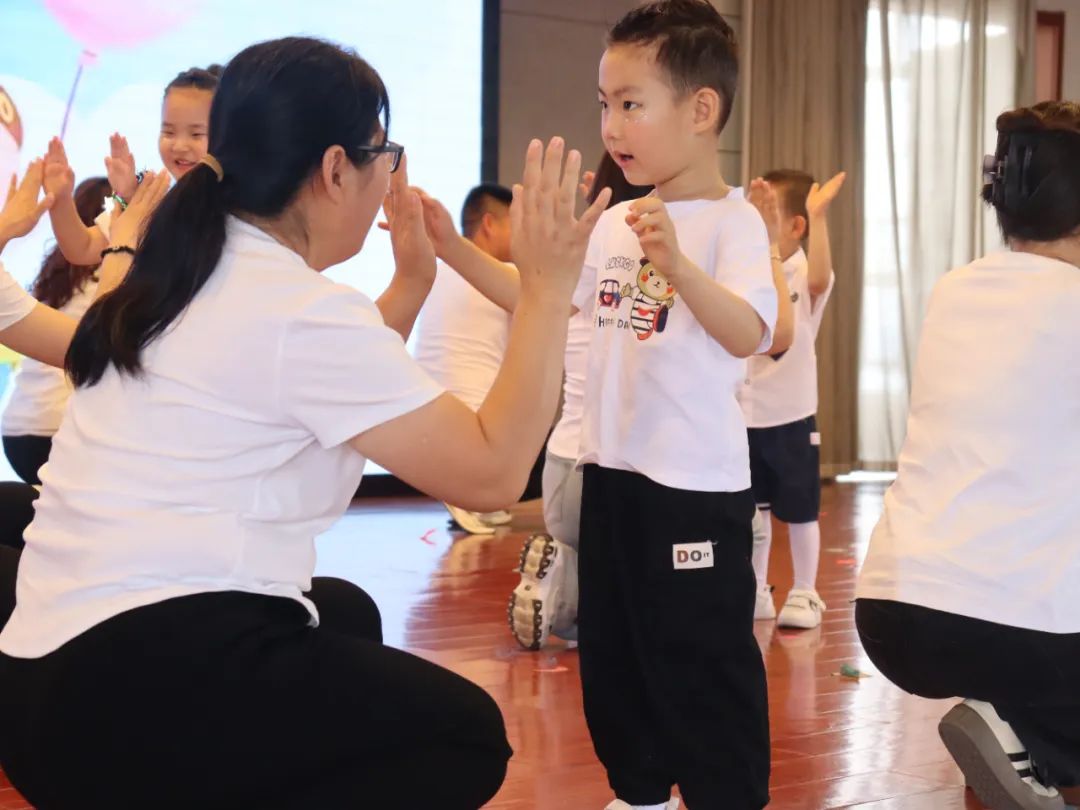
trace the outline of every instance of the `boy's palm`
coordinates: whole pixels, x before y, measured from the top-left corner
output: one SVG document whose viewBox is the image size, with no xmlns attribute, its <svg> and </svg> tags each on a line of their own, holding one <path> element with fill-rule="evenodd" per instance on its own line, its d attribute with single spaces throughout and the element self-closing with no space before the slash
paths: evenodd
<svg viewBox="0 0 1080 810">
<path fill-rule="evenodd" d="M 766 226 L 770 244 L 776 244 L 779 238 L 780 228 L 780 218 L 779 207 L 775 188 L 762 178 L 757 178 L 750 183 L 747 200 L 757 208 L 763 219 Z"/>
<path fill-rule="evenodd" d="M 821 215 L 825 213 L 840 191 L 846 178 L 846 172 L 839 172 L 823 185 L 813 184 L 807 197 L 806 203 L 807 211 L 811 217 Z"/>
</svg>

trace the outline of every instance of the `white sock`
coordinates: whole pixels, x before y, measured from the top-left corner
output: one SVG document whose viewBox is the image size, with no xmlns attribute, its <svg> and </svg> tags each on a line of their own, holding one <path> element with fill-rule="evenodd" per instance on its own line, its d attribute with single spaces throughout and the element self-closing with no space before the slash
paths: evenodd
<svg viewBox="0 0 1080 810">
<path fill-rule="evenodd" d="M 813 521 L 808 523 L 788 524 L 793 566 L 793 590 L 816 590 L 816 581 L 818 572 L 821 538 L 819 521 Z"/>
<path fill-rule="evenodd" d="M 759 590 L 767 586 L 768 569 L 772 538 L 772 526 L 771 511 L 767 508 L 756 510 L 754 521 L 754 538 L 752 554 L 752 562 Z"/>
</svg>

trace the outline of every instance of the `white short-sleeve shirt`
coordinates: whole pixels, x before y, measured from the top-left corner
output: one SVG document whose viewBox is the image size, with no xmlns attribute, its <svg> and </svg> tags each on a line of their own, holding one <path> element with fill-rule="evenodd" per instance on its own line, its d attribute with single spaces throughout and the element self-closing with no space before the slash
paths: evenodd
<svg viewBox="0 0 1080 810">
<path fill-rule="evenodd" d="M 0 330 L 9 328 L 30 314 L 37 304 L 36 300 L 8 273 L 0 262 Z"/>
<path fill-rule="evenodd" d="M 15 657 L 40 657 L 93 626 L 124 611 L 177 596 L 216 591 L 239 591 L 293 598 L 305 604 L 316 619 L 314 607 L 305 597 L 315 563 L 314 538 L 341 516 L 359 484 L 365 460 L 346 443 L 352 437 L 434 400 L 443 391 L 408 355 L 400 335 L 387 327 L 372 300 L 311 270 L 300 257 L 254 227 L 230 217 L 222 260 L 185 313 L 143 352 L 143 376 L 122 376 L 111 366 L 99 383 L 75 390 L 42 476 L 44 485 L 20 564 L 16 610 L 0 635 L 0 650 Z"/>
<path fill-rule="evenodd" d="M 554 455 L 565 459 L 576 460 L 579 452 L 589 345 L 591 340 L 593 311 L 578 311 L 569 319 L 564 365 L 563 404 L 561 416 L 548 441 L 547 450 Z"/>
<path fill-rule="evenodd" d="M 11 397 L 0 422 L 4 436 L 52 436 L 60 426 L 72 390 L 71 383 L 63 369 L 54 367 L 31 358 L 24 358 L 15 377 Z M 98 286 L 97 279 L 91 279 L 59 310 L 76 320 L 80 319 L 92 303 Z"/>
<path fill-rule="evenodd" d="M 746 425 L 735 395 L 745 376 L 746 361 L 730 354 L 706 332 L 677 293 L 646 262 L 636 236 L 625 222 L 629 202 L 612 207 L 602 215 L 590 241 L 585 269 L 573 302 L 581 310 L 593 313 L 589 362 L 586 376 L 580 462 L 637 472 L 663 485 L 687 490 L 733 492 L 750 488 Z M 766 325 L 762 346 L 770 346 L 777 313 L 777 298 L 772 279 L 767 232 L 758 211 L 736 194 L 721 199 L 667 203 L 682 252 L 701 269 L 751 305 Z"/>
<path fill-rule="evenodd" d="M 494 382 L 503 360 L 509 337 L 511 315 L 486 298 L 451 268 L 440 262 L 437 268 L 436 279 L 422 309 L 417 323 L 413 356 L 429 375 L 474 410 L 479 409 Z"/>
<path fill-rule="evenodd" d="M 1016 627 L 1056 633 L 1080 633 L 1080 603 L 1075 592 L 1080 576 L 1080 503 L 1075 490 L 1080 478 L 1080 368 L 1075 359 L 1080 338 L 1080 267 L 1031 254 L 1006 252 L 989 255 L 944 276 L 935 287 L 924 322 L 913 381 L 906 438 L 898 462 L 898 477 L 885 496 L 884 512 L 873 533 L 856 591 L 857 597 L 898 601 Z"/>
<path fill-rule="evenodd" d="M 817 414 L 818 399 L 816 340 L 827 303 L 832 291 L 835 277 L 831 274 L 827 290 L 813 301 L 809 290 L 808 263 L 806 253 L 800 248 L 782 264 L 794 310 L 794 335 L 790 348 L 776 359 L 763 353 L 749 358 L 746 378 L 738 396 L 749 428 L 765 428 L 789 424 Z"/>
</svg>

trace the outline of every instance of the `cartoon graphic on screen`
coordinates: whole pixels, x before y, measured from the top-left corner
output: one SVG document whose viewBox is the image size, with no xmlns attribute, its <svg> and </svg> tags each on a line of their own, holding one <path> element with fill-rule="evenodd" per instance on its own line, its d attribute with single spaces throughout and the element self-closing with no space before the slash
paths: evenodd
<svg viewBox="0 0 1080 810">
<path fill-rule="evenodd" d="M 676 293 L 674 288 L 652 265 L 646 258 L 641 258 L 636 288 L 626 284 L 621 291 L 621 297 L 628 298 L 633 294 L 630 324 L 639 340 L 646 340 L 655 333 L 662 333 L 666 326 L 668 311 L 674 306 Z"/>
</svg>

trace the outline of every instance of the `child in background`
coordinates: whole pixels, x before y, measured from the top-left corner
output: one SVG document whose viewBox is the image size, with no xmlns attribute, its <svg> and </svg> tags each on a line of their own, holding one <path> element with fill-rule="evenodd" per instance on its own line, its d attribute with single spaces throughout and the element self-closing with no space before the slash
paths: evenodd
<svg viewBox="0 0 1080 810">
<path fill-rule="evenodd" d="M 764 180 L 774 188 L 780 201 L 779 249 L 795 312 L 793 341 L 786 352 L 755 356 L 749 361 L 747 377 L 739 396 L 748 428 L 754 499 L 762 515 L 761 533 L 755 539 L 753 560 L 758 587 L 754 619 L 767 620 L 777 618 L 767 577 L 772 531 L 771 515 L 789 525 L 795 581 L 777 621 L 779 627 L 809 629 L 819 626 L 825 606 L 816 589 L 820 542 L 819 514 L 821 489 L 819 452 L 820 438 L 816 425 L 817 395 L 817 364 L 815 341 L 834 281 L 826 215 L 846 176 L 839 173 L 821 188 L 805 171 L 779 170 L 766 174 Z M 806 239 L 809 245 L 809 257 L 801 245 Z"/>
<path fill-rule="evenodd" d="M 72 388 L 63 370 L 30 358 L 23 361 L 14 381 L 14 389 L 8 405 L 3 414 L 2 425 L 4 451 L 12 467 L 22 480 L 30 484 L 39 485 L 38 471 L 47 460 L 51 449 L 52 437 L 60 425 Z M 97 287 L 96 271 L 99 261 L 86 265 L 74 265 L 65 258 L 57 246 L 46 258 L 31 288 L 31 293 L 35 299 L 78 320 L 93 301 Z M 73 201 L 81 221 L 91 226 L 111 192 L 107 178 L 95 177 L 82 182 L 75 191 Z"/>
<path fill-rule="evenodd" d="M 159 153 L 163 163 L 172 178 L 179 179 L 206 157 L 210 107 L 222 68 L 214 65 L 206 69 L 192 68 L 181 73 L 167 85 L 163 101 Z M 85 224 L 80 217 L 73 198 L 74 176 L 61 141 L 55 137 L 50 143 L 45 159 L 44 189 L 57 199 L 50 211 L 50 218 L 60 251 L 73 265 L 92 265 L 101 261 L 101 252 L 109 246 L 109 230 L 113 215 L 112 206 L 107 205 L 91 225 Z M 125 139 L 117 133 L 110 138 L 111 154 L 106 160 L 107 175 L 118 205 L 122 208 L 130 201 L 138 184 L 135 162 Z"/>
<path fill-rule="evenodd" d="M 656 187 L 650 196 L 606 210 L 593 233 L 574 305 L 594 314 L 586 380 L 580 461 L 584 465 L 580 549 L 579 637 L 585 712 L 592 739 L 616 797 L 608 810 L 676 808 L 675 784 L 691 809 L 759 810 L 768 802 L 769 744 L 765 668 L 753 632 L 755 580 L 750 562 L 753 507 L 745 424 L 735 396 L 748 356 L 772 346 L 777 310 L 767 232 L 758 212 L 724 183 L 716 158 L 719 135 L 728 121 L 738 81 L 737 47 L 732 29 L 706 0 L 669 0 L 636 7 L 612 28 L 598 74 L 604 146 L 632 184 Z"/>
</svg>

